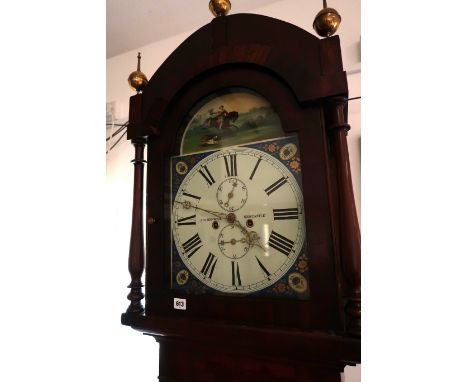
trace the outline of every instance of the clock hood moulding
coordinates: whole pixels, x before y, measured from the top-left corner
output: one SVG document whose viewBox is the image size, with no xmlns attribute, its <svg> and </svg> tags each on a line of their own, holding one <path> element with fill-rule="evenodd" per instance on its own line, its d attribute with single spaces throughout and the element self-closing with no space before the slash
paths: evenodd
<svg viewBox="0 0 468 382">
<path fill-rule="evenodd" d="M 348 96 L 346 73 L 343 71 L 339 37 L 335 36 L 325 39 L 319 39 L 306 31 L 289 23 L 269 17 L 249 14 L 237 14 L 235 15 L 215 18 L 190 36 L 168 57 L 151 78 L 143 92 L 131 97 L 131 103 L 127 138 L 131 139 L 158 134 L 162 118 L 170 104 L 170 100 L 192 81 L 208 72 L 217 70 L 224 66 L 248 66 L 266 69 L 279 78 L 288 86 L 299 102 L 303 103 L 316 101 L 322 98 L 338 95 Z M 283 41 L 295 42 L 288 44 Z"/>
</svg>

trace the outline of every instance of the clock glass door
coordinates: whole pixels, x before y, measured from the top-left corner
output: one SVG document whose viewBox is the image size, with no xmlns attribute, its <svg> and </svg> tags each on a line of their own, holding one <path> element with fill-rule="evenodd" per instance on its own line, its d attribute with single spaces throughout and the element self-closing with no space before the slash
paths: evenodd
<svg viewBox="0 0 468 382">
<path fill-rule="evenodd" d="M 306 256 L 306 239 L 299 144 L 296 135 L 285 135 L 278 114 L 266 99 L 250 90 L 235 88 L 212 94 L 194 106 L 186 119 L 187 123 L 181 139 L 180 154 L 172 157 L 170 162 L 171 206 L 171 289 L 192 294 L 226 294 L 240 296 L 257 296 L 304 299 L 309 297 L 308 260 Z"/>
</svg>

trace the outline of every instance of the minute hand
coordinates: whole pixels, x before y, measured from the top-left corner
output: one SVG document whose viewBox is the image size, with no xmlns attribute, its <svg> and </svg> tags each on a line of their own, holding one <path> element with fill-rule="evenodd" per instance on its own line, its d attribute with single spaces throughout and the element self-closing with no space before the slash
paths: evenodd
<svg viewBox="0 0 468 382">
<path fill-rule="evenodd" d="M 181 202 L 179 201 L 174 201 L 177 203 L 182 204 L 184 208 L 192 208 L 204 211 L 213 215 L 217 217 L 222 219 L 226 219 L 227 218 L 227 214 L 220 212 L 213 211 L 209 210 L 199 207 L 193 205 L 188 201 Z"/>
</svg>

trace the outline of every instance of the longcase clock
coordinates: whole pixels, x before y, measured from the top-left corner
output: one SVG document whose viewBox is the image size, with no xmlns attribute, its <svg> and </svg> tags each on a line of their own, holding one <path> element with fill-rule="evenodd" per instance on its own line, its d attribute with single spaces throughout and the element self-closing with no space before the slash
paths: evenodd
<svg viewBox="0 0 468 382">
<path fill-rule="evenodd" d="M 193 34 L 172 53 L 150 80 L 142 93 L 131 97 L 128 135 L 135 147 L 135 182 L 129 266 L 131 276 L 130 305 L 121 322 L 154 337 L 160 344 L 160 381 L 339 381 L 344 366 L 360 363 L 360 237 L 352 189 L 347 146 L 347 80 L 343 70 L 338 36 L 321 40 L 291 24 L 259 15 L 238 14 L 216 18 Z M 143 187 L 145 146 L 147 148 L 146 193 Z M 146 212 L 142 210 L 144 193 L 146 197 Z M 140 279 L 145 269 L 145 283 Z M 146 224 L 146 241 L 142 236 Z"/>
</svg>

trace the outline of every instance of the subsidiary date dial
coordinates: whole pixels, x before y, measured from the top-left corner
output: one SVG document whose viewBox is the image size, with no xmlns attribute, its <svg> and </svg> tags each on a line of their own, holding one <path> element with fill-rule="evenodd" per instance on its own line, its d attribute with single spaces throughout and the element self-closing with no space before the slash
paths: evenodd
<svg viewBox="0 0 468 382">
<path fill-rule="evenodd" d="M 302 192 L 295 178 L 281 162 L 269 154 L 253 148 L 239 147 L 219 151 L 209 155 L 198 162 L 184 178 L 174 198 L 171 220 L 172 224 L 172 235 L 176 249 L 190 273 L 206 285 L 218 291 L 229 293 L 250 293 L 266 288 L 280 279 L 295 262 L 303 246 L 305 233 Z"/>
<path fill-rule="evenodd" d="M 238 225 L 234 224 L 227 224 L 221 231 L 218 237 L 218 245 L 221 252 L 224 256 L 233 260 L 239 259 L 246 255 L 250 248 L 250 242 L 248 236 Z"/>
</svg>

